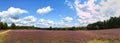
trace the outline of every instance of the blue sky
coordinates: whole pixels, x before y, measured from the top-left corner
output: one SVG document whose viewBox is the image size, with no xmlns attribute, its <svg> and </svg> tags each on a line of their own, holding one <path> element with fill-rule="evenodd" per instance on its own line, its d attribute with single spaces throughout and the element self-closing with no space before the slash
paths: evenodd
<svg viewBox="0 0 120 43">
<path fill-rule="evenodd" d="M 119 9 L 119 7 L 118 4 L 120 3 L 118 2 L 119 0 L 116 0 L 117 1 L 111 0 L 111 2 L 106 0 L 0 0 L 0 17 L 2 22 L 7 22 L 10 25 L 11 23 L 16 23 L 16 25 L 20 25 L 21 26 L 22 25 L 23 26 L 24 25 L 24 26 L 30 26 L 33 25 L 37 27 L 49 27 L 49 26 L 52 26 L 52 27 L 72 27 L 72 26 L 86 26 L 87 24 L 89 24 L 89 23 L 93 23 L 98 21 L 103 21 L 103 20 L 109 19 L 109 17 L 111 17 L 111 16 L 116 16 L 116 15 L 118 16 L 119 14 L 118 14 L 119 10 L 116 10 Z M 110 4 L 113 4 L 114 7 L 110 7 Z M 108 11 L 108 8 L 111 9 L 110 11 Z M 115 4 L 112 3 L 117 2 Z M 114 7 L 116 7 L 116 9 L 114 9 Z M 118 7 L 116 7 L 117 5 Z M 111 8 L 113 8 L 112 10 Z M 111 14 L 111 15 L 108 15 Z M 107 13 L 107 12 L 109 12 Z M 106 7 L 107 7 L 107 8 Z"/>
</svg>

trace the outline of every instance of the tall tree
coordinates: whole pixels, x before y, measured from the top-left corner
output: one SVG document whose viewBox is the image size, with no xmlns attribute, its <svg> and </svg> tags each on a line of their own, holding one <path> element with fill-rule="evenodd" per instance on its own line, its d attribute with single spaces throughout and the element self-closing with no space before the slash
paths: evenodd
<svg viewBox="0 0 120 43">
<path fill-rule="evenodd" d="M 6 23 L 4 23 L 4 29 L 8 29 L 8 24 Z"/>
<path fill-rule="evenodd" d="M 4 27 L 3 22 L 0 22 L 0 29 L 3 29 Z"/>
<path fill-rule="evenodd" d="M 11 25 L 11 29 L 16 29 L 16 27 L 15 23 L 12 23 Z"/>
</svg>

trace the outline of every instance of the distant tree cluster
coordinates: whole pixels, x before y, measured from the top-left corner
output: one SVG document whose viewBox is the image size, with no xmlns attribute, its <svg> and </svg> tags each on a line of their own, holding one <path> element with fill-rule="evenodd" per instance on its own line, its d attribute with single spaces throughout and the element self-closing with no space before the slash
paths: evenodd
<svg viewBox="0 0 120 43">
<path fill-rule="evenodd" d="M 8 29 L 8 27 L 7 23 L 0 22 L 0 29 L 5 29 L 3 30 Z"/>
<path fill-rule="evenodd" d="M 75 26 L 71 27 L 58 27 L 60 28 L 56 27 L 51 27 L 51 26 L 48 28 L 38 28 L 36 29 L 45 30 L 86 30 L 86 27 L 73 27 Z"/>
<path fill-rule="evenodd" d="M 120 17 L 111 17 L 110 19 L 102 22 L 101 21 L 91 24 L 90 23 L 87 27 L 88 30 L 96 30 L 103 29 L 116 28 L 120 28 Z"/>
<path fill-rule="evenodd" d="M 3 22 L 0 22 L 0 30 L 13 29 L 35 29 L 35 27 L 33 26 L 16 26 L 15 23 L 12 23 L 11 26 L 8 26 L 8 24 Z"/>
</svg>

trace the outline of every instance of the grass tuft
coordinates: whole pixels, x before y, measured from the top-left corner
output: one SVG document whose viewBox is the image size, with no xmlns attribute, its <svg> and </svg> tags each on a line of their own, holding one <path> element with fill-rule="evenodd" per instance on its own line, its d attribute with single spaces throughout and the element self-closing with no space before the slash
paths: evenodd
<svg viewBox="0 0 120 43">
<path fill-rule="evenodd" d="M 113 43 L 109 40 L 101 40 L 93 39 L 95 40 L 90 40 L 86 42 L 88 43 Z"/>
</svg>

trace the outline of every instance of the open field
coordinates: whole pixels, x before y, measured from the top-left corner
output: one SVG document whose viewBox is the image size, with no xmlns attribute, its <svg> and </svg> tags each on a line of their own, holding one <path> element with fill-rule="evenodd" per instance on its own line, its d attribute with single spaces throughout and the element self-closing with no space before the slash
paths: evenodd
<svg viewBox="0 0 120 43">
<path fill-rule="evenodd" d="M 9 34 L 4 41 L 4 43 L 120 43 L 120 29 L 111 29 L 107 30 L 74 30 L 76 31 L 69 30 L 63 31 L 65 30 L 11 30 L 11 32 L 9 32 Z"/>
</svg>

